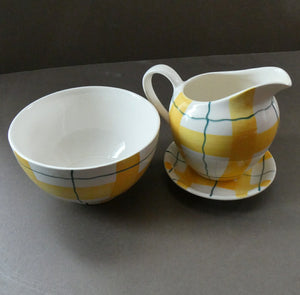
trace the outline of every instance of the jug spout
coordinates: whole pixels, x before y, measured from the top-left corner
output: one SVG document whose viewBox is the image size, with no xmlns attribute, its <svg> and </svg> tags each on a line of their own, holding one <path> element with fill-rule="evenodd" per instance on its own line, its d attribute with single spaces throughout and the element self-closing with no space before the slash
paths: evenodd
<svg viewBox="0 0 300 295">
<path fill-rule="evenodd" d="M 286 71 L 280 68 L 276 67 L 264 67 L 250 70 L 252 72 L 251 75 L 256 85 L 255 88 L 256 95 L 262 99 L 262 100 L 267 99 L 273 97 L 277 93 L 282 90 L 288 88 L 292 86 L 292 82 L 290 77 Z"/>
</svg>

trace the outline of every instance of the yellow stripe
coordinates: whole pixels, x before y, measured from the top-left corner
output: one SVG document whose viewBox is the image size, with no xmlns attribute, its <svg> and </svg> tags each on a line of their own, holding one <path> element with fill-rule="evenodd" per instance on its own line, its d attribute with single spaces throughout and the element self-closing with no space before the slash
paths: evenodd
<svg viewBox="0 0 300 295">
<path fill-rule="evenodd" d="M 278 129 L 278 120 L 271 128 L 261 133 L 257 134 L 257 125 L 255 116 L 254 116 L 246 120 L 238 120 L 232 122 L 232 142 L 231 153 L 229 157 L 229 163 L 222 177 L 228 177 L 238 175 L 243 173 L 247 168 L 251 162 L 253 155 L 266 149 L 272 142 Z M 253 106 L 254 94 L 255 90 L 253 89 L 244 93 L 240 96 L 234 97 L 230 99 L 229 104 L 231 116 L 232 119 L 249 116 L 254 113 Z"/>
<path fill-rule="evenodd" d="M 232 143 L 230 160 L 231 159 L 239 160 L 244 159 L 251 159 L 253 154 L 257 149 L 256 145 L 257 129 L 256 119 L 254 115 L 253 117 L 245 120 L 232 121 L 232 135 L 233 139 Z M 229 104 L 230 114 L 232 119 L 249 116 L 254 113 L 253 106 L 254 90 L 250 90 L 245 93 L 239 97 L 234 97 L 230 99 Z"/>
<path fill-rule="evenodd" d="M 172 105 L 170 111 L 170 123 L 172 130 L 174 139 L 179 149 L 180 153 L 184 156 L 181 145 L 199 153 L 203 154 L 203 143 L 205 139 L 205 154 L 209 156 L 221 157 L 228 159 L 228 164 L 222 177 L 227 179 L 243 173 L 249 166 L 252 161 L 253 155 L 266 150 L 273 140 L 277 131 L 278 125 L 278 121 L 269 129 L 261 133 L 257 134 L 257 124 L 253 106 L 254 100 L 255 89 L 251 89 L 229 99 L 229 104 L 230 116 L 232 120 L 232 135 L 228 136 L 205 134 L 198 132 L 182 126 L 183 115 L 192 101 L 180 93 L 175 100 L 176 107 Z M 193 120 L 189 118 L 185 120 Z"/>
<path fill-rule="evenodd" d="M 205 154 L 214 156 L 219 157 L 230 157 L 231 153 L 231 149 L 232 137 L 230 136 L 214 135 L 210 134 L 206 134 Z M 185 127 L 181 126 L 180 133 L 181 140 L 181 144 L 196 152 L 202 153 L 202 147 L 204 139 L 204 133 L 202 133 L 189 129 Z"/>
<path fill-rule="evenodd" d="M 176 170 L 176 175 L 180 176 L 177 182 L 182 187 L 185 189 L 186 189 L 194 184 L 206 185 L 212 187 L 214 183 L 214 181 L 201 177 L 199 177 L 199 175 L 187 165 L 184 171 L 182 172 Z M 167 166 L 172 165 L 172 164 L 167 162 L 165 163 Z"/>
<path fill-rule="evenodd" d="M 80 198 L 80 200 L 95 200 L 110 197 L 114 187 L 114 183 L 107 183 L 109 184 L 98 185 L 100 186 L 88 187 L 76 187 L 76 191 Z"/>
<path fill-rule="evenodd" d="M 228 181 L 219 181 L 215 187 L 231 190 L 233 194 L 235 194 L 237 198 L 242 198 L 247 196 L 249 191 L 253 189 L 257 189 L 258 184 L 251 184 L 251 177 L 247 176 L 242 176 L 236 180 Z M 211 180 L 201 177 L 194 171 L 187 165 L 183 172 L 176 170 L 176 175 L 180 177 L 177 182 L 179 185 L 185 189 L 187 189 L 193 185 L 193 184 L 197 184 L 207 186 L 213 188 L 215 184 L 215 181 Z M 259 185 L 263 187 L 268 185 L 272 181 L 267 179 L 262 181 L 263 182 Z M 173 167 L 172 163 L 165 162 L 165 167 Z M 272 157 L 268 151 L 264 156 L 268 158 Z M 246 174 L 252 174 L 252 170 L 248 170 Z"/>
<path fill-rule="evenodd" d="M 233 136 L 227 136 L 207 134 L 206 135 L 205 154 L 213 156 L 220 157 L 228 158 L 233 161 L 237 161 L 241 160 L 243 155 L 248 154 L 251 159 L 253 154 L 257 153 L 266 149 L 271 143 L 276 133 L 278 125 L 277 121 L 271 128 L 261 133 L 256 135 L 254 139 L 252 139 L 255 144 L 256 145 L 252 145 L 253 150 L 250 151 L 245 149 L 239 152 L 239 141 L 237 137 L 235 141 Z M 181 140 L 181 144 L 187 147 L 196 152 L 202 153 L 202 146 L 204 138 L 204 134 L 196 131 L 191 130 L 185 127 L 181 126 L 180 131 Z M 234 145 L 236 153 L 231 150 Z"/>
<path fill-rule="evenodd" d="M 251 177 L 246 177 L 248 176 L 244 177 L 240 177 L 237 181 L 228 181 L 218 182 L 218 187 L 235 191 L 235 195 L 238 197 L 243 198 L 241 197 L 246 197 L 249 191 L 255 188 L 257 188 L 257 184 L 252 184 L 250 183 L 251 179 Z M 249 174 L 251 174 L 253 170 L 249 170 Z"/>
<path fill-rule="evenodd" d="M 42 189 L 48 193 L 57 196 L 68 199 L 76 199 L 76 195 L 74 193 L 73 187 L 64 187 L 60 186 L 52 185 L 39 181 L 32 170 L 24 168 L 24 166 L 26 167 L 30 167 L 30 166 L 29 162 L 24 159 L 15 152 L 16 157 L 21 166 L 24 171 L 33 182 Z"/>
<path fill-rule="evenodd" d="M 248 167 L 252 160 L 253 155 L 265 150 L 272 142 L 278 127 L 278 121 L 269 129 L 257 135 L 257 124 L 255 116 L 250 117 L 254 114 L 253 106 L 254 94 L 255 90 L 252 89 L 240 95 L 230 98 L 229 105 L 230 113 L 232 121 L 232 135 L 228 136 L 206 134 L 205 154 L 211 156 L 226 158 L 228 159 L 228 164 L 222 177 L 229 178 L 243 173 Z M 172 127 L 174 139 L 181 151 L 181 144 L 198 153 L 202 153 L 202 147 L 204 139 L 204 133 L 196 132 L 180 125 L 183 115 L 181 112 L 185 112 L 188 106 L 192 102 L 181 95 L 176 98 L 175 103 L 179 106 L 181 113 L 172 105 L 170 112 L 170 122 Z M 238 118 L 251 117 L 248 119 L 240 119 Z"/>
<path fill-rule="evenodd" d="M 242 120 L 232 121 L 232 143 L 230 151 L 229 160 L 227 167 L 222 177 L 234 177 L 243 173 L 244 170 L 248 167 L 251 162 L 253 154 L 257 152 L 257 127 L 255 115 L 247 120 Z M 237 96 L 233 97 L 229 100 L 229 107 L 230 111 L 231 119 L 235 119 L 243 117 L 247 117 L 254 113 L 253 107 L 254 93 L 255 89 L 253 89 Z"/>
<path fill-rule="evenodd" d="M 174 101 L 177 106 L 180 110 L 180 111 L 172 104 L 169 114 L 170 120 L 170 124 L 172 131 L 174 140 L 180 150 L 181 153 L 182 151 L 180 146 L 184 137 L 184 135 L 182 139 L 181 131 L 182 133 L 181 129 L 185 127 L 181 127 L 181 122 L 183 115 L 182 113 L 185 113 L 188 107 L 192 101 L 186 98 L 183 94 L 184 93 L 180 93 Z"/>
<path fill-rule="evenodd" d="M 112 197 L 124 192 L 134 184 L 143 174 L 147 169 L 150 163 L 145 167 L 142 171 L 138 172 L 139 168 L 140 157 L 139 153 L 117 164 L 117 168 L 116 171 L 122 171 L 116 174 L 116 181 L 112 183 L 89 187 L 76 187 L 76 191 L 82 201 L 89 200 L 94 200 L 103 198 Z M 21 166 L 24 171 L 33 182 L 42 189 L 46 192 L 50 194 L 67 199 L 73 200 L 77 200 L 72 184 L 70 179 L 70 187 L 58 186 L 39 181 L 32 170 L 24 168 L 24 166 L 30 168 L 30 163 L 15 153 L 17 159 Z"/>
<path fill-rule="evenodd" d="M 267 151 L 264 156 L 264 159 L 263 158 L 263 157 L 260 159 L 258 163 L 262 163 L 263 161 L 264 160 L 266 161 L 267 160 L 271 158 L 272 158 L 272 156 L 270 152 L 268 151 Z"/>
<path fill-rule="evenodd" d="M 139 171 L 139 165 L 137 165 L 140 161 L 140 154 L 138 153 L 125 160 L 118 163 L 117 166 L 116 170 L 119 171 L 123 171 L 117 174 L 111 196 L 113 197 L 122 193 L 129 189 L 138 179 L 140 175 L 139 174 L 138 169 Z"/>
<path fill-rule="evenodd" d="M 65 187 L 52 185 L 42 182 L 38 180 L 34 180 L 32 181 L 38 185 L 36 186 L 38 186 L 46 192 L 52 195 L 60 197 L 66 199 L 73 200 L 77 200 L 76 196 L 75 196 L 73 188 L 69 187 Z"/>
</svg>

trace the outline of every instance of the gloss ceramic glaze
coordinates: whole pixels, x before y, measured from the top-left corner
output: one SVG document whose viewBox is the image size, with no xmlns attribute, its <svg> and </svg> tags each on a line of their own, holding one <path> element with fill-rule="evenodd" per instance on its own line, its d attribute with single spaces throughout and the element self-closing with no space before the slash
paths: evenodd
<svg viewBox="0 0 300 295">
<path fill-rule="evenodd" d="M 150 102 L 142 97 L 129 91 L 112 87 L 96 86 L 67 89 L 51 94 L 35 101 L 21 111 L 11 123 L 8 134 L 8 138 L 12 149 L 21 167 L 33 182 L 45 191 L 62 199 L 85 204 L 100 203 L 111 199 L 129 189 L 145 172 L 154 154 L 157 143 L 160 124 L 159 114 Z"/>
<path fill-rule="evenodd" d="M 188 165 L 202 177 L 217 181 L 227 181 L 237 179 L 246 171 L 259 162 L 268 150 L 275 136 L 279 122 L 279 108 L 274 95 L 281 90 L 291 86 L 291 79 L 285 71 L 276 67 L 266 67 L 235 71 L 217 72 L 203 74 L 193 77 L 186 81 L 182 81 L 178 74 L 171 67 L 164 65 L 156 65 L 148 70 L 143 77 L 143 86 L 146 96 L 156 107 L 163 118 L 170 124 L 175 142 L 180 152 Z M 169 79 L 173 86 L 173 94 L 168 112 L 163 106 L 156 95 L 152 85 L 152 78 L 153 74 L 160 74 Z"/>
</svg>

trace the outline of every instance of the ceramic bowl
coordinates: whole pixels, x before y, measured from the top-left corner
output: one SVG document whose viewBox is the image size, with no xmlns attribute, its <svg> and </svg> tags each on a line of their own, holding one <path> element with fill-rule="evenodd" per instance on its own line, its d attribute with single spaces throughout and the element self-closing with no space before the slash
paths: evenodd
<svg viewBox="0 0 300 295">
<path fill-rule="evenodd" d="M 143 175 L 150 163 L 155 151 L 158 139 L 160 121 L 158 113 L 151 103 L 142 97 L 129 91 L 117 88 L 100 86 L 74 88 L 60 91 L 41 98 L 35 101 L 23 109 L 13 120 L 8 131 L 8 137 L 10 145 L 20 165 L 31 180 L 46 192 L 65 200 L 73 201 L 85 204 L 99 203 L 107 201 L 128 190 Z"/>
</svg>

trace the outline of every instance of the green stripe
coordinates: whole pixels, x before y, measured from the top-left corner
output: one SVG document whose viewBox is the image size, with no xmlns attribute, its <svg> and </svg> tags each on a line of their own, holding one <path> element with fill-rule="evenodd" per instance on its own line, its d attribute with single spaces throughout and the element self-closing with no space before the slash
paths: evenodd
<svg viewBox="0 0 300 295">
<path fill-rule="evenodd" d="M 74 170 L 71 170 L 71 177 L 73 188 L 74 193 L 79 203 L 83 204 L 83 203 L 80 199 L 76 189 L 75 183 L 73 175 L 74 175 Z"/>
<path fill-rule="evenodd" d="M 241 176 L 241 175 L 237 175 L 239 176 L 227 177 L 223 177 L 211 176 L 211 178 L 218 178 L 218 180 L 221 180 L 229 178 L 237 178 Z M 261 172 L 260 174 L 253 175 L 244 173 L 245 174 L 242 174 L 242 176 L 253 177 L 262 177 L 262 176 Z M 274 170 L 263 171 L 263 176 L 268 175 L 266 174 L 277 172 Z M 169 151 L 165 151 L 171 154 L 175 159 L 176 157 L 176 155 L 173 155 L 175 154 Z M 198 172 L 199 175 L 205 177 L 206 175 L 202 173 Z M 185 163 L 185 162 L 179 159 L 177 160 L 183 163 Z M 212 179 L 209 180 L 213 181 Z"/>
<path fill-rule="evenodd" d="M 63 177 L 51 175 L 38 171 L 19 162 L 20 165 L 24 168 L 32 171 L 33 172 L 47 177 L 60 179 L 65 180 L 89 180 L 104 177 L 109 176 L 123 172 L 132 168 L 138 165 L 143 162 L 154 152 L 156 147 L 146 156 L 146 157 L 139 162 L 129 167 L 110 173 L 96 176 L 92 177 L 74 177 L 72 173 L 71 177 Z M 73 171 L 75 170 L 70 170 Z"/>
<path fill-rule="evenodd" d="M 180 154 L 178 150 L 176 157 L 176 159 L 172 167 L 169 171 L 170 174 L 172 171 L 176 166 L 178 162 L 179 158 L 179 154 Z"/>
<path fill-rule="evenodd" d="M 172 156 L 176 158 L 176 155 L 170 151 L 168 150 L 165 152 L 168 153 L 172 155 Z M 180 159 L 179 160 L 179 156 L 177 161 L 180 162 L 185 163 L 185 161 Z"/>
<path fill-rule="evenodd" d="M 209 117 L 211 102 L 209 102 L 208 105 L 208 110 L 206 116 L 206 124 L 204 130 L 204 140 L 202 146 L 202 155 L 203 153 L 202 159 L 204 163 L 205 167 L 206 174 L 208 177 L 208 166 L 205 159 L 206 155 L 205 154 L 206 135 L 207 127 L 208 129 L 209 120 L 208 115 Z"/>
<path fill-rule="evenodd" d="M 250 115 L 245 117 L 241 117 L 232 119 L 231 118 L 217 119 L 209 119 L 210 122 L 221 122 L 228 121 L 232 122 L 234 121 L 245 120 L 249 119 L 253 117 L 257 114 L 263 111 L 265 111 L 272 107 L 273 107 L 274 110 L 276 114 L 277 119 L 279 118 L 278 114 L 274 106 L 274 100 L 272 100 L 271 104 L 265 108 L 263 109 L 261 109 Z M 194 117 L 182 111 L 181 110 L 177 104 L 173 100 L 173 104 L 176 109 L 183 115 L 186 116 L 191 119 L 196 120 L 206 120 L 207 122 L 207 118 L 205 117 Z M 210 101 L 209 104 L 211 103 Z"/>
<path fill-rule="evenodd" d="M 259 181 L 258 190 L 259 191 L 261 191 L 261 184 L 264 173 L 265 165 L 265 154 L 263 157 L 262 168 L 262 170 Z"/>
<path fill-rule="evenodd" d="M 213 192 L 214 192 L 216 185 L 217 187 L 218 181 L 215 181 L 214 185 L 211 190 L 210 195 L 211 196 L 213 196 Z"/>
</svg>

